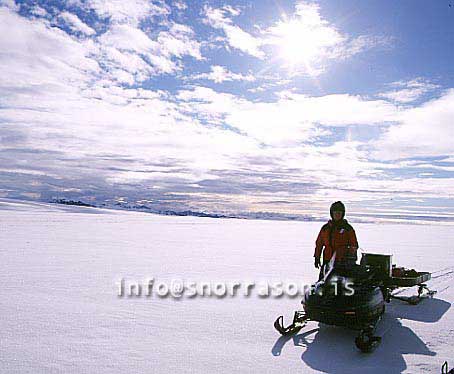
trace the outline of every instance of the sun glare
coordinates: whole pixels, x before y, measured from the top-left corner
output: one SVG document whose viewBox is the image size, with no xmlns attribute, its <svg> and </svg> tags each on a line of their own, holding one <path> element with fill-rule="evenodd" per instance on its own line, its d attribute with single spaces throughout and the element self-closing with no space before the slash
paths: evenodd
<svg viewBox="0 0 454 374">
<path fill-rule="evenodd" d="M 289 65 L 294 66 L 302 63 L 307 64 L 313 61 L 319 51 L 317 40 L 317 35 L 311 35 L 305 29 L 303 34 L 301 25 L 299 21 L 291 21 L 280 26 L 280 36 L 281 40 L 280 47 L 280 55 Z"/>
<path fill-rule="evenodd" d="M 283 61 L 286 66 L 291 69 L 303 69 L 310 73 L 310 71 L 317 71 L 322 65 L 325 59 L 330 58 L 336 47 L 343 41 L 343 37 L 333 28 L 319 18 L 299 17 L 291 19 L 285 18 L 272 29 L 274 41 L 273 44 L 277 45 L 279 59 Z"/>
</svg>

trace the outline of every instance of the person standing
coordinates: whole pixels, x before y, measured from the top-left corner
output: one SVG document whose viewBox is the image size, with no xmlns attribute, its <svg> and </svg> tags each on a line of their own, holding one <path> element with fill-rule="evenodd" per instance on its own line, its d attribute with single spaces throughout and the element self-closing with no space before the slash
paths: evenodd
<svg viewBox="0 0 454 374">
<path fill-rule="evenodd" d="M 358 243 L 355 231 L 345 218 L 345 206 L 341 201 L 337 201 L 330 206 L 330 214 L 331 218 L 321 229 L 317 238 L 316 243 L 314 257 L 314 266 L 320 269 L 320 279 L 322 278 L 324 269 L 335 254 L 334 264 L 345 263 L 349 261 L 357 261 L 357 255 Z M 323 259 L 320 258 L 323 253 Z"/>
</svg>

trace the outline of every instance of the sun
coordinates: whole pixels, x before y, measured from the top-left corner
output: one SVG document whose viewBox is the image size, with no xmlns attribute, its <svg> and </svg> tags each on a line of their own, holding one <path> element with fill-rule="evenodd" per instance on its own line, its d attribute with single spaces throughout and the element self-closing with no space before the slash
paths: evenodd
<svg viewBox="0 0 454 374">
<path fill-rule="evenodd" d="M 317 33 L 307 30 L 297 19 L 286 23 L 281 24 L 279 28 L 280 47 L 280 57 L 291 66 L 302 64 L 306 65 L 312 63 L 320 52 L 320 42 Z"/>
<path fill-rule="evenodd" d="M 292 18 L 286 17 L 271 28 L 272 42 L 275 46 L 277 50 L 277 56 L 283 63 L 287 67 L 293 70 L 304 70 L 309 73 L 312 71 L 315 72 L 322 68 L 325 61 L 335 55 L 337 47 L 344 41 L 344 37 L 334 28 L 328 24 L 317 15 L 310 14 L 303 17 L 299 16 Z"/>
</svg>

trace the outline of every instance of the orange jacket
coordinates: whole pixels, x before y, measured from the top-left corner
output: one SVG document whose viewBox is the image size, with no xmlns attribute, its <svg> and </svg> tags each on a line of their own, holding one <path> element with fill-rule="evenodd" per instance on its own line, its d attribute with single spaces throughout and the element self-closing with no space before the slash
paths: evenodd
<svg viewBox="0 0 454 374">
<path fill-rule="evenodd" d="M 356 256 L 356 252 L 358 247 L 358 244 L 355 232 L 352 226 L 344 219 L 339 223 L 335 225 L 332 220 L 331 220 L 321 228 L 320 232 L 316 241 L 316 244 L 314 256 L 320 258 L 323 249 L 323 260 L 328 261 L 330 260 L 334 252 L 336 252 L 336 261 L 342 260 L 345 256 L 348 253 Z"/>
</svg>

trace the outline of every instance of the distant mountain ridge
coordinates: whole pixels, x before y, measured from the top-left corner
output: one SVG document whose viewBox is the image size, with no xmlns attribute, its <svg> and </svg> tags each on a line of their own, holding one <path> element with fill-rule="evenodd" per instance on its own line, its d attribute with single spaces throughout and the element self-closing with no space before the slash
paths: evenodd
<svg viewBox="0 0 454 374">
<path fill-rule="evenodd" d="M 121 210 L 144 212 L 161 215 L 174 216 L 190 216 L 212 218 L 247 219 L 290 221 L 322 222 L 328 219 L 327 215 L 305 214 L 298 214 L 271 212 L 211 212 L 188 209 L 181 210 L 171 209 L 160 209 L 143 204 L 136 204 L 125 202 L 116 202 L 95 204 L 86 202 L 81 200 L 58 198 L 46 202 L 53 204 L 72 206 Z M 356 223 L 370 223 L 383 222 L 406 223 L 412 223 L 416 224 L 429 223 L 454 224 L 454 217 L 450 215 L 434 215 L 395 213 L 364 212 L 362 213 L 349 213 L 349 221 Z M 13 201 L 21 201 L 38 202 L 34 200 L 5 199 Z M 44 200 L 40 203 L 46 203 Z"/>
</svg>

